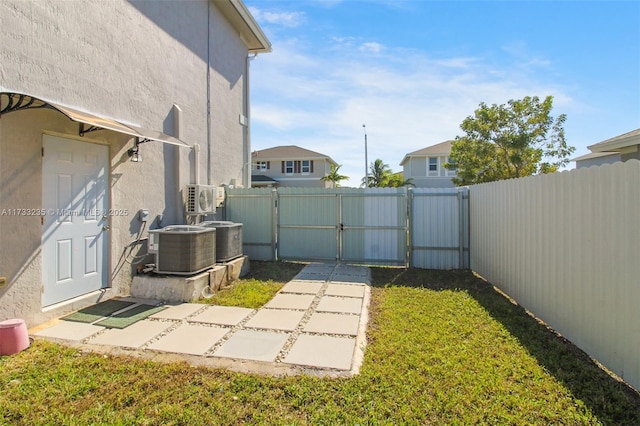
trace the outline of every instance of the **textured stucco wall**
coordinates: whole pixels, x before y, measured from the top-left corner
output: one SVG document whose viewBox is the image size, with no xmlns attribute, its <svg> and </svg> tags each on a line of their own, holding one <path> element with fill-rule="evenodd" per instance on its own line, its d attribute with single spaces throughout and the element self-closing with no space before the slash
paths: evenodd
<svg viewBox="0 0 640 426">
<path fill-rule="evenodd" d="M 0 91 L 25 93 L 71 107 L 139 126 L 174 134 L 172 106 L 177 103 L 183 112 L 179 138 L 190 144 L 198 143 L 201 147 L 199 167 L 200 183 L 220 184 L 242 179 L 245 128 L 239 123 L 239 116 L 246 113 L 244 101 L 247 48 L 214 5 L 204 1 L 187 2 L 62 0 L 45 1 L 5 0 L 0 2 L 3 30 L 0 35 Z M 147 229 L 186 221 L 177 201 L 195 174 L 194 151 L 153 142 L 141 144 L 142 163 L 130 163 L 127 153 L 133 142 L 132 138 L 109 131 L 97 131 L 79 139 L 109 144 L 111 208 L 127 210 L 130 214 L 111 218 L 110 265 L 111 293 L 128 294 L 133 267 L 122 259 L 130 244 L 135 241 L 142 225 L 135 217 L 141 207 L 151 210 Z M 41 150 L 43 132 L 78 139 L 78 125 L 56 111 L 34 110 L 5 114 L 0 120 L 0 208 L 40 207 L 42 200 Z M 40 305 L 41 271 L 40 247 L 41 229 L 39 218 L 0 217 L 0 275 L 9 277 L 10 285 L 0 291 L 0 318 L 23 317 L 31 325 L 78 306 L 74 305 L 43 312 Z M 211 132 L 207 135 L 207 62 L 210 62 Z M 160 214 L 164 218 L 160 224 L 155 220 Z"/>
</svg>

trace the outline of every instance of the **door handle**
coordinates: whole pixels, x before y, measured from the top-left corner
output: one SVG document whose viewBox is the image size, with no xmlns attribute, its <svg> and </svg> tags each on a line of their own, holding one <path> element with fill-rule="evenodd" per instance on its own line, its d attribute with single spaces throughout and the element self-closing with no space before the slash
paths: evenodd
<svg viewBox="0 0 640 426">
<path fill-rule="evenodd" d="M 103 231 L 107 231 L 110 230 L 110 226 L 109 225 L 105 225 L 102 227 Z"/>
</svg>

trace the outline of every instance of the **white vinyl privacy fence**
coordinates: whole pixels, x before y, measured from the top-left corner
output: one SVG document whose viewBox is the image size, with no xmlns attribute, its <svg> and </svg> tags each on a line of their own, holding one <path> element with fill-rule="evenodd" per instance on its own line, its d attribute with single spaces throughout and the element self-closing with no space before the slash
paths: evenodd
<svg viewBox="0 0 640 426">
<path fill-rule="evenodd" d="M 373 188 L 362 189 L 279 188 L 275 189 L 231 189 L 227 191 L 226 219 L 243 224 L 244 253 L 256 260 L 340 261 L 365 264 L 409 266 L 438 269 L 465 269 L 469 266 L 468 207 L 468 192 L 467 188 L 441 189 Z"/>
<path fill-rule="evenodd" d="M 624 163 L 480 185 L 470 186 L 471 222 L 471 268 L 613 371 L 640 390 L 640 161 L 631 160 Z"/>
</svg>

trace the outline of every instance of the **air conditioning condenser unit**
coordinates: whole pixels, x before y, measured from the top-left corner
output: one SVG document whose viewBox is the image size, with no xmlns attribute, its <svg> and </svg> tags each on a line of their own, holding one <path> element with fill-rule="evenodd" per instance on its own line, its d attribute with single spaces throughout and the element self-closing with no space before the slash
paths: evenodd
<svg viewBox="0 0 640 426">
<path fill-rule="evenodd" d="M 159 229 L 149 231 L 149 253 L 155 253 L 155 267 L 154 272 L 162 274 L 191 275 L 208 269 L 216 264 L 216 228 L 205 228 L 197 226 L 181 225 L 174 225 Z"/>
</svg>

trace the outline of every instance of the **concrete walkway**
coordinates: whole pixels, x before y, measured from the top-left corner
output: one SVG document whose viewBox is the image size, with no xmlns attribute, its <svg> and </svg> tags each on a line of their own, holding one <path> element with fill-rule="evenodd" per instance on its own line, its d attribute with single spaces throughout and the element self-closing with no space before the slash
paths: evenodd
<svg viewBox="0 0 640 426">
<path fill-rule="evenodd" d="M 347 376 L 358 373 L 363 358 L 370 291 L 370 272 L 369 268 L 336 264 L 309 264 L 262 308 L 254 309 L 186 303 L 170 305 L 166 309 L 123 329 L 109 329 L 98 325 L 59 320 L 35 329 L 31 334 L 36 337 L 52 340 L 88 351 L 122 355 L 130 355 L 158 361 L 185 361 L 193 365 L 228 368 L 237 371 L 279 375 L 308 374 L 314 375 Z M 157 301 L 122 298 L 136 303 L 161 304 Z"/>
</svg>

